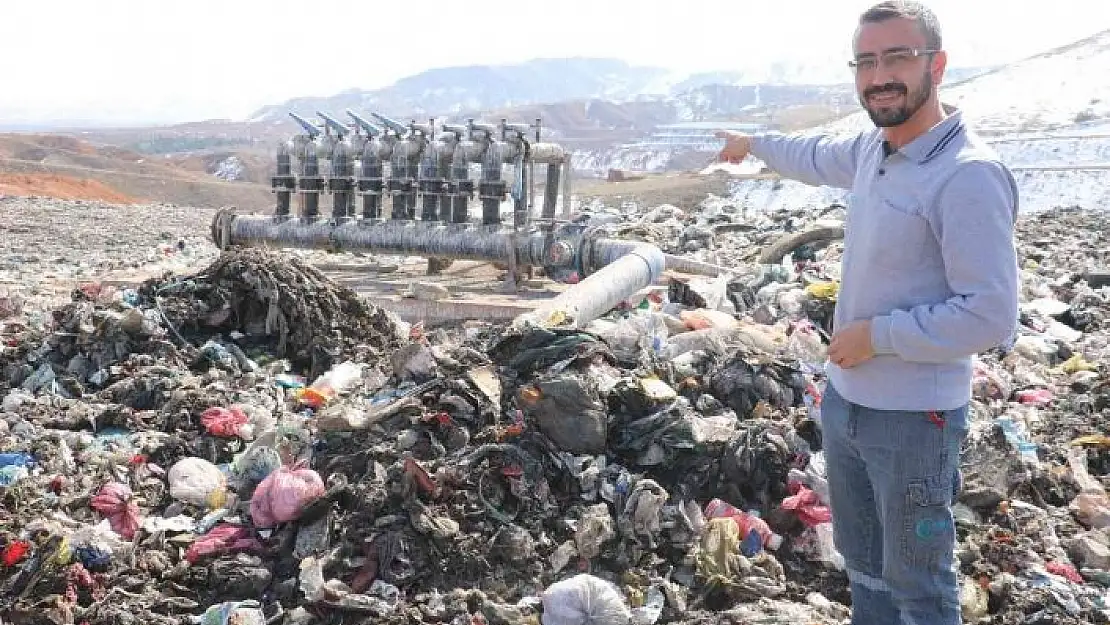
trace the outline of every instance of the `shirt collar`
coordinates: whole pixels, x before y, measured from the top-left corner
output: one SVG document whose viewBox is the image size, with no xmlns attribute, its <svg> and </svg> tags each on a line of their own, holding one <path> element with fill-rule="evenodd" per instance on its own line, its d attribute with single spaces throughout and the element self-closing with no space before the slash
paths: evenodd
<svg viewBox="0 0 1110 625">
<path fill-rule="evenodd" d="M 943 151 L 951 141 L 961 133 L 964 127 L 961 110 L 949 105 L 942 105 L 948 115 L 943 120 L 921 135 L 898 150 L 902 155 L 919 164 L 923 164 Z"/>
</svg>

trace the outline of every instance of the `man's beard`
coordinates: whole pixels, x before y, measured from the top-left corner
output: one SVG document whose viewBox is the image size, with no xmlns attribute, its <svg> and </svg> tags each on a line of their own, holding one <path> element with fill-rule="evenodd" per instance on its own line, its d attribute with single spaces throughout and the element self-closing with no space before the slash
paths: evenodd
<svg viewBox="0 0 1110 625">
<path fill-rule="evenodd" d="M 919 110 L 923 107 L 932 94 L 933 88 L 931 77 L 926 73 L 920 90 L 911 94 L 904 83 L 888 83 L 878 86 L 870 87 L 861 94 L 861 103 L 876 126 L 881 128 L 898 126 L 906 122 Z M 892 93 L 904 95 L 905 101 L 904 106 L 886 107 L 872 107 L 867 103 L 871 96 L 885 93 Z"/>
</svg>

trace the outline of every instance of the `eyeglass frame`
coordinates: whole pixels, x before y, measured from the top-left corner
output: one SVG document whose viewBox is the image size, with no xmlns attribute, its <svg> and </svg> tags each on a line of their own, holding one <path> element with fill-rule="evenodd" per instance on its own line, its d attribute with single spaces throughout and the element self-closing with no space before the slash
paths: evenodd
<svg viewBox="0 0 1110 625">
<path fill-rule="evenodd" d="M 853 72 L 858 73 L 866 71 L 873 71 L 878 68 L 880 64 L 887 68 L 891 68 L 891 62 L 884 60 L 891 57 L 888 55 L 905 54 L 909 53 L 909 58 L 917 58 L 934 55 L 942 51 L 941 49 L 903 48 L 902 47 L 885 50 L 876 55 L 871 53 L 865 54 L 848 61 L 848 66 Z M 873 61 L 874 65 L 870 67 L 862 67 L 860 63 Z"/>
</svg>

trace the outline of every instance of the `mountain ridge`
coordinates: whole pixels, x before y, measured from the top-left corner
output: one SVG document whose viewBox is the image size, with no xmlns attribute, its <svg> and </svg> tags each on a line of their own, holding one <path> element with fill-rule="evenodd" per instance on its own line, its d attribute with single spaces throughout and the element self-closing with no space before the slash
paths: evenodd
<svg viewBox="0 0 1110 625">
<path fill-rule="evenodd" d="M 655 66 L 635 65 L 619 59 L 603 57 L 533 58 L 516 64 L 484 65 L 476 64 L 429 69 L 400 79 L 387 86 L 371 89 L 352 88 L 330 95 L 301 96 L 259 108 L 250 117 L 250 121 L 275 121 L 285 118 L 288 111 L 312 116 L 316 111 L 371 110 L 401 117 L 434 117 L 456 115 L 465 112 L 491 110 L 583 100 L 605 100 L 619 103 L 680 98 L 699 90 L 718 85 L 726 87 L 752 87 L 756 85 L 811 87 L 842 87 L 847 83 L 805 79 L 821 74 L 810 67 L 787 63 L 772 63 L 761 69 L 682 72 Z M 965 74 L 981 73 L 989 68 L 954 69 Z"/>
</svg>

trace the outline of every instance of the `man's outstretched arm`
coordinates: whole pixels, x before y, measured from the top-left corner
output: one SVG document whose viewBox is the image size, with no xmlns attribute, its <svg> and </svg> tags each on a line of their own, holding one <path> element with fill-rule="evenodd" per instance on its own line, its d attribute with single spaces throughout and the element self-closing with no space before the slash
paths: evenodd
<svg viewBox="0 0 1110 625">
<path fill-rule="evenodd" d="M 721 131 L 717 136 L 726 139 L 726 147 L 721 153 L 721 159 L 736 162 L 742 160 L 750 153 L 766 163 L 770 169 L 782 176 L 815 186 L 829 186 L 847 189 L 852 187 L 862 146 L 867 137 L 865 133 L 844 137 L 835 137 L 826 135 L 786 134 L 771 132 L 755 135 L 743 135 Z"/>
</svg>

